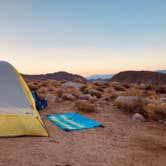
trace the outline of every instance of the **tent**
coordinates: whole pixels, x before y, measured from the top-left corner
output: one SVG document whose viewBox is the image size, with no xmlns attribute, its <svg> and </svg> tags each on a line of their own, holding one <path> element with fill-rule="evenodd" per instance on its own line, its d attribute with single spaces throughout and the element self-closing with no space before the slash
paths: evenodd
<svg viewBox="0 0 166 166">
<path fill-rule="evenodd" d="M 48 136 L 48 134 L 37 110 L 36 109 L 34 100 L 30 91 L 27 85 L 20 74 L 19 74 L 15 68 L 8 63 L 3 61 L 0 61 L 0 136 L 21 136 L 25 135 L 42 136 Z"/>
</svg>

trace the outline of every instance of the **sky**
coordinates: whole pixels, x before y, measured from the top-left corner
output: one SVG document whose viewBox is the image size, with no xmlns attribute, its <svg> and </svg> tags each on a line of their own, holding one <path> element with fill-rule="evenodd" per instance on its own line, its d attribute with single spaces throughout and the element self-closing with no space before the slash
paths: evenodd
<svg viewBox="0 0 166 166">
<path fill-rule="evenodd" d="M 66 71 L 86 76 L 94 74 L 104 74 L 115 73 L 126 70 L 153 70 L 166 69 L 166 0 L 46 0 L 0 0 L 0 60 L 8 61 L 18 69 L 22 73 L 31 74 L 50 73 L 60 71 Z"/>
</svg>

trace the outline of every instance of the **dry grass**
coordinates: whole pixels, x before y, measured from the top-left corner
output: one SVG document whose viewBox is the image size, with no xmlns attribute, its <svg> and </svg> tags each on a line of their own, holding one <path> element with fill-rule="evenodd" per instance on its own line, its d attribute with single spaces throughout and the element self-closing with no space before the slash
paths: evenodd
<svg viewBox="0 0 166 166">
<path fill-rule="evenodd" d="M 31 91 L 36 91 L 41 99 L 45 98 L 47 94 L 49 94 L 63 101 L 64 94 L 72 95 L 76 99 L 75 106 L 77 110 L 85 112 L 93 112 L 96 110 L 95 105 L 96 101 L 104 100 L 106 104 L 113 102 L 119 109 L 124 110 L 131 112 L 139 112 L 145 115 L 150 119 L 158 120 L 159 119 L 166 119 L 166 104 L 164 101 L 160 101 L 160 97 L 166 97 L 166 85 L 161 86 L 157 85 L 155 86 L 143 84 L 127 84 L 115 82 L 91 82 L 85 83 L 79 90 L 73 87 L 69 87 L 63 88 L 60 86 L 67 81 L 63 81 L 65 80 L 60 81 L 52 80 L 42 80 L 40 81 L 35 80 L 31 81 L 27 81 L 29 87 Z M 93 103 L 88 101 L 78 100 L 82 96 L 86 94 L 93 97 Z M 81 81 L 76 79 L 76 82 L 84 83 Z M 120 96 L 124 96 L 125 99 L 120 98 Z M 133 99 L 132 99 L 128 96 L 133 96 Z"/>
<path fill-rule="evenodd" d="M 157 120 L 166 119 L 166 103 L 164 102 L 156 101 L 152 101 L 152 102 L 147 104 L 144 108 L 144 110 L 146 114 L 150 119 Z"/>
<path fill-rule="evenodd" d="M 156 88 L 156 93 L 162 94 L 166 94 L 166 85 L 161 86 L 157 87 Z"/>
<path fill-rule="evenodd" d="M 115 101 L 115 105 L 120 109 L 130 112 L 143 112 L 145 103 L 145 100 L 142 100 L 144 99 L 136 96 L 119 96 Z"/>
<path fill-rule="evenodd" d="M 126 91 L 126 88 L 121 84 L 117 82 L 113 82 L 112 84 L 113 88 L 117 91 Z"/>
<path fill-rule="evenodd" d="M 79 111 L 89 113 L 94 112 L 96 109 L 94 104 L 90 103 L 86 102 L 88 101 L 79 100 L 75 102 L 75 108 Z"/>
</svg>

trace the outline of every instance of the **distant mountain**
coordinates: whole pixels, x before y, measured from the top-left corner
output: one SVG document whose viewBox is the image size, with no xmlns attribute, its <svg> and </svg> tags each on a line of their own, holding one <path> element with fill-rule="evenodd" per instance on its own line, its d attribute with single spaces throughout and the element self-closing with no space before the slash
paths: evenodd
<svg viewBox="0 0 166 166">
<path fill-rule="evenodd" d="M 88 80 L 107 80 L 112 78 L 113 76 L 113 74 L 107 74 L 103 75 L 101 74 L 99 75 L 92 75 L 88 77 L 85 78 Z"/>
<path fill-rule="evenodd" d="M 45 80 L 49 79 L 62 80 L 66 80 L 71 81 L 76 80 L 85 81 L 87 80 L 83 77 L 79 75 L 69 73 L 67 72 L 62 71 L 58 72 L 45 74 L 33 75 L 22 74 L 22 77 L 23 75 L 24 79 L 29 80 Z"/>
<path fill-rule="evenodd" d="M 166 74 L 162 73 L 147 71 L 123 71 L 125 72 L 121 72 L 113 76 L 110 80 L 110 81 L 114 81 L 128 83 L 136 83 L 141 84 L 139 83 L 152 84 L 166 84 Z"/>
<path fill-rule="evenodd" d="M 158 73 L 166 73 L 166 70 L 157 70 Z"/>
</svg>

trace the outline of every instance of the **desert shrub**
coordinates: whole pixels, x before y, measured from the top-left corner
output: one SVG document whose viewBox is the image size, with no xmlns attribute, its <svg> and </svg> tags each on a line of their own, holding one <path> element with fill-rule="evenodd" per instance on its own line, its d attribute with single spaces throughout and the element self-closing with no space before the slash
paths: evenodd
<svg viewBox="0 0 166 166">
<path fill-rule="evenodd" d="M 162 85 L 164 86 L 160 86 L 156 87 L 156 93 L 165 94 L 166 94 L 166 85 Z"/>
<path fill-rule="evenodd" d="M 42 87 L 47 87 L 48 83 L 46 81 L 42 81 L 40 85 Z"/>
<path fill-rule="evenodd" d="M 64 100 L 68 100 L 72 101 L 75 100 L 75 96 L 71 95 L 73 94 L 67 93 L 63 93 L 62 96 L 63 101 Z"/>
<path fill-rule="evenodd" d="M 54 92 L 55 90 L 55 88 L 51 86 L 50 85 L 47 89 L 48 92 Z"/>
<path fill-rule="evenodd" d="M 87 88 L 86 84 L 85 86 L 80 87 L 80 91 L 83 93 L 85 93 L 85 91 Z"/>
<path fill-rule="evenodd" d="M 65 92 L 69 93 L 76 97 L 77 98 L 82 94 L 79 90 L 73 87 L 67 87 L 69 88 L 65 88 Z"/>
<path fill-rule="evenodd" d="M 37 84 L 35 84 L 32 82 L 27 84 L 29 85 L 28 86 L 31 91 L 37 91 L 39 87 L 38 88 Z"/>
<path fill-rule="evenodd" d="M 105 87 L 99 86 L 95 88 L 97 91 L 104 92 Z"/>
<path fill-rule="evenodd" d="M 85 100 L 86 101 L 80 100 L 79 100 L 75 102 L 75 108 L 79 111 L 90 113 L 90 112 L 94 112 L 96 109 L 94 104 L 90 103 Z"/>
<path fill-rule="evenodd" d="M 102 93 L 99 91 L 94 89 L 90 89 L 92 90 L 89 90 L 89 94 L 93 95 L 91 96 L 96 96 L 98 99 L 102 97 Z"/>
<path fill-rule="evenodd" d="M 145 85 L 145 90 L 150 91 L 152 91 L 154 89 L 152 85 Z"/>
<path fill-rule="evenodd" d="M 151 119 L 155 120 L 166 119 L 166 104 L 165 102 L 161 102 L 157 100 L 152 102 L 144 106 L 144 110 L 147 116 Z"/>
<path fill-rule="evenodd" d="M 45 99 L 46 97 L 46 93 L 38 93 L 39 100 L 40 99 Z"/>
<path fill-rule="evenodd" d="M 142 93 L 141 90 L 138 89 L 134 87 L 133 87 L 129 89 L 128 88 L 125 94 L 128 96 L 141 96 Z"/>
<path fill-rule="evenodd" d="M 112 83 L 113 88 L 118 91 L 125 91 L 126 89 L 122 84 L 118 83 L 114 83 L 113 85 Z"/>
<path fill-rule="evenodd" d="M 119 96 L 115 101 L 115 105 L 120 109 L 131 112 L 143 112 L 143 110 L 145 103 L 144 99 L 140 97 L 134 96 Z"/>
<path fill-rule="evenodd" d="M 63 95 L 64 91 L 63 89 L 59 88 L 57 90 L 56 88 L 55 94 L 59 97 L 61 97 Z"/>
<path fill-rule="evenodd" d="M 132 86 L 127 83 L 123 83 L 123 87 L 127 88 L 125 89 L 131 88 L 129 87 Z"/>
</svg>

